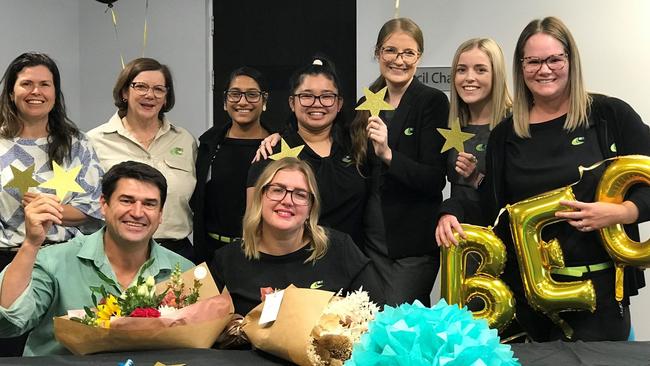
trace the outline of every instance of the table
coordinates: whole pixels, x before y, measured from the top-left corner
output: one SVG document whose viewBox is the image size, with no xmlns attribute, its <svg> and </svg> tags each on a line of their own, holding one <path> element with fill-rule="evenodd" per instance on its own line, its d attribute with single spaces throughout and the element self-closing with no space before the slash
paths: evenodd
<svg viewBox="0 0 650 366">
<path fill-rule="evenodd" d="M 158 361 L 168 365 L 184 363 L 189 366 L 273 365 L 290 365 L 287 362 L 259 352 L 247 350 L 182 349 L 176 350 L 163 350 L 132 352 L 112 353 L 84 356 L 57 356 L 13 358 L 0 358 L 0 365 L 68 366 L 81 365 L 116 366 L 121 362 L 130 359 L 134 361 L 134 366 L 151 366 Z M 650 342 L 578 342 L 572 343 L 558 341 L 546 343 L 513 344 L 512 349 L 523 366 L 565 366 L 569 365 L 592 366 L 613 366 L 650 365 Z"/>
</svg>

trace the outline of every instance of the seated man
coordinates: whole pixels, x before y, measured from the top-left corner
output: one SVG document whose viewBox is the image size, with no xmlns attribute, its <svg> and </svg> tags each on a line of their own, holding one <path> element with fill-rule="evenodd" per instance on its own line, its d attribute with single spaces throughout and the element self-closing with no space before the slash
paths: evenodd
<svg viewBox="0 0 650 366">
<path fill-rule="evenodd" d="M 10 337 L 19 335 L 33 328 L 25 346 L 24 355 L 31 356 L 69 353 L 55 338 L 53 332 L 53 317 L 65 315 L 69 309 L 81 309 L 92 301 L 89 286 L 107 285 L 100 277 L 98 271 L 115 281 L 121 288 L 110 288 L 110 292 L 119 293 L 136 282 L 138 275 L 153 276 L 157 282 L 167 279 L 178 262 L 183 270 L 194 267 L 192 263 L 181 256 L 158 245 L 152 238 L 161 221 L 167 190 L 166 180 L 159 171 L 145 164 L 130 161 L 114 165 L 103 177 L 100 203 L 106 226 L 92 235 L 77 237 L 63 244 L 49 246 L 39 250 L 52 223 L 61 224 L 62 208 L 57 197 L 52 195 L 42 195 L 25 207 L 25 240 L 14 259 L 0 275 L 0 337 Z M 142 266 L 150 258 L 156 259 L 143 273 L 139 273 Z"/>
</svg>

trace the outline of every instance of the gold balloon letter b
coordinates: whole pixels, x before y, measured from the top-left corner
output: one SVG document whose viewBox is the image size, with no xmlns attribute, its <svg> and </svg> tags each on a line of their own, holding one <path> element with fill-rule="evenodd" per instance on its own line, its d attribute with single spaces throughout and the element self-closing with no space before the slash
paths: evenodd
<svg viewBox="0 0 650 366">
<path fill-rule="evenodd" d="M 504 244 L 490 229 L 478 226 L 463 224 L 462 229 L 468 235 L 465 241 L 456 234 L 460 245 L 442 249 L 441 294 L 449 304 L 453 303 L 463 305 L 469 302 L 472 298 L 478 297 L 486 304 L 482 310 L 474 312 L 475 318 L 483 318 L 487 320 L 490 327 L 502 329 L 506 327 L 515 315 L 514 298 L 511 291 L 504 282 L 497 278 L 502 273 L 506 260 L 506 252 Z M 475 275 L 466 278 L 465 267 L 467 255 L 471 252 L 477 253 L 481 258 L 481 263 Z"/>
</svg>

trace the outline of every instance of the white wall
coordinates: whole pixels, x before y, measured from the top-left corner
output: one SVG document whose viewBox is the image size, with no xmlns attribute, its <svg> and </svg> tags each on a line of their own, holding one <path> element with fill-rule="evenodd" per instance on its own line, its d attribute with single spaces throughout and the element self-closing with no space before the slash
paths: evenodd
<svg viewBox="0 0 650 366">
<path fill-rule="evenodd" d="M 458 45 L 465 40 L 474 37 L 490 37 L 496 40 L 503 48 L 507 63 L 507 70 L 510 75 L 515 44 L 521 31 L 530 20 L 552 15 L 560 17 L 569 27 L 580 49 L 586 84 L 589 90 L 619 97 L 631 104 L 646 122 L 650 122 L 650 105 L 647 91 L 643 90 L 650 82 L 647 66 L 650 59 L 650 23 L 647 19 L 650 14 L 650 2 L 643 0 L 629 0 L 618 2 L 603 0 L 587 0 L 507 1 L 481 2 L 466 0 L 410 0 L 400 2 L 400 16 L 409 17 L 418 23 L 424 32 L 425 50 L 420 66 L 450 66 L 453 55 Z M 357 0 L 357 37 L 358 45 L 357 58 L 358 96 L 362 96 L 362 89 L 378 76 L 378 67 L 372 56 L 377 34 L 382 24 L 394 15 L 394 0 Z M 641 294 L 632 299 L 632 317 L 637 340 L 650 340 L 650 316 L 644 311 L 650 307 L 650 289 L 641 289 Z M 647 239 L 650 234 L 650 225 L 644 224 L 642 228 L 642 239 Z M 431 295 L 436 301 L 439 297 L 439 282 Z"/>
<path fill-rule="evenodd" d="M 68 114 L 73 121 L 78 122 L 80 117 L 80 101 L 79 44 L 78 18 L 79 14 L 78 0 L 23 0 L 17 1 L 1 0 L 0 5 L 0 57 L 0 74 L 4 71 L 11 61 L 21 53 L 35 51 L 47 53 L 57 62 L 61 75 L 62 85 L 68 110 Z"/>
<path fill-rule="evenodd" d="M 168 115 L 172 122 L 186 128 L 196 137 L 212 125 L 210 106 L 212 98 L 209 92 L 210 59 L 208 44 L 212 41 L 209 36 L 207 8 L 211 0 L 149 0 L 147 45 L 144 54 L 170 66 L 173 76 L 177 103 Z M 145 13 L 145 0 L 119 0 L 113 5 L 118 15 L 118 30 L 119 44 L 116 39 L 110 13 L 105 13 L 106 6 L 95 1 L 79 0 L 79 44 L 81 99 L 81 116 L 80 125 L 85 131 L 104 122 L 116 111 L 112 97 L 112 90 L 117 76 L 121 69 L 120 56 L 121 51 L 126 62 L 143 55 L 143 29 Z"/>
</svg>

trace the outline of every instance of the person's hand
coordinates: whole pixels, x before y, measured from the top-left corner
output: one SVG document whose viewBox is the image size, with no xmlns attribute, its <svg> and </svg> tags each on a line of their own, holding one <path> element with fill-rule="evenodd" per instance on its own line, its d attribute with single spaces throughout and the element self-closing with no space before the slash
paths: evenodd
<svg viewBox="0 0 650 366">
<path fill-rule="evenodd" d="M 30 245 L 39 248 L 44 241 L 49 230 L 53 224 L 61 225 L 63 217 L 63 208 L 57 196 L 49 194 L 40 194 L 25 207 L 25 240 L 22 245 Z"/>
<path fill-rule="evenodd" d="M 556 211 L 555 217 L 567 219 L 567 222 L 578 230 L 584 232 L 594 231 L 617 224 L 627 224 L 634 223 L 638 217 L 638 209 L 634 203 L 627 201 L 619 204 L 603 202 L 597 202 L 589 203 L 578 201 L 567 201 L 563 200 L 559 203 L 570 210 Z"/>
<path fill-rule="evenodd" d="M 273 154 L 273 147 L 280 141 L 281 137 L 279 133 L 275 133 L 268 136 L 264 139 L 262 141 L 256 152 L 255 156 L 252 162 L 253 163 L 258 161 L 267 159 L 271 155 Z"/>
<path fill-rule="evenodd" d="M 366 127 L 367 134 L 373 146 L 375 154 L 386 164 L 390 164 L 392 157 L 392 151 L 388 145 L 388 135 L 387 126 L 379 116 L 372 116 L 368 119 L 368 123 Z"/>
<path fill-rule="evenodd" d="M 478 173 L 477 168 L 476 170 L 478 161 L 476 157 L 469 153 L 463 152 L 459 152 L 456 162 L 455 167 L 456 172 L 466 179 L 470 177 L 474 174 Z"/>
<path fill-rule="evenodd" d="M 25 207 L 35 199 L 39 197 L 40 195 L 39 193 L 31 192 L 27 192 L 23 195 L 22 202 L 23 207 Z"/>
<path fill-rule="evenodd" d="M 458 240 L 454 237 L 454 232 L 458 232 L 462 239 L 466 239 L 467 237 L 460 224 L 456 216 L 449 214 L 444 214 L 439 220 L 436 228 L 435 235 L 438 246 L 444 246 L 448 248 L 452 245 L 459 245 Z"/>
</svg>

